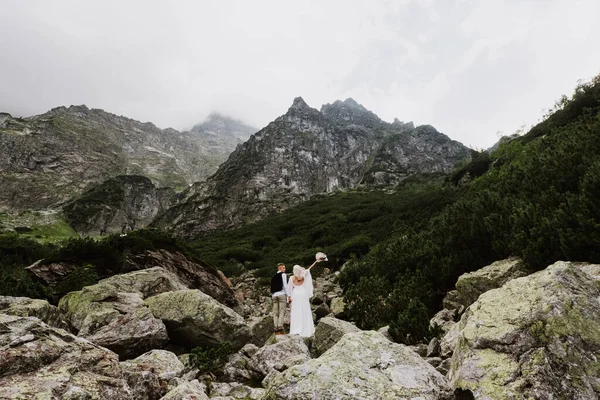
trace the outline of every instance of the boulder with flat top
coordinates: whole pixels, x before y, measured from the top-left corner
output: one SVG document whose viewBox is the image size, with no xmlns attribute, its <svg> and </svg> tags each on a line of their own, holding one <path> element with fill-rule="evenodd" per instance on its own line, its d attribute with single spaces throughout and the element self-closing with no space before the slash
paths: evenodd
<svg viewBox="0 0 600 400">
<path fill-rule="evenodd" d="M 289 368 L 281 373 L 273 374 L 268 381 L 264 400 L 297 400 L 312 399 L 316 400 L 369 399 L 414 399 L 433 400 L 454 399 L 444 377 L 429 364 L 406 346 L 391 342 L 376 331 L 362 331 L 347 334 L 329 350 L 319 357 Z"/>
<path fill-rule="evenodd" d="M 233 310 L 200 291 L 201 290 L 179 290 L 160 294 L 146 299 L 144 303 L 150 310 L 155 317 L 161 319 L 166 326 L 171 341 L 186 348 L 192 348 L 197 346 L 206 347 L 213 347 L 222 342 L 229 342 L 234 350 L 240 349 L 249 341 L 251 334 L 250 329 L 243 318 Z"/>
<path fill-rule="evenodd" d="M 597 274 L 600 270 L 598 265 L 557 262 L 544 270 L 522 278 L 512 280 L 500 288 L 488 291 L 469 307 L 458 324 L 454 352 L 448 377 L 455 388 L 471 393 L 476 399 L 509 399 L 513 398 L 560 399 L 594 399 L 600 397 L 600 371 L 598 357 L 600 353 L 600 281 Z"/>
</svg>

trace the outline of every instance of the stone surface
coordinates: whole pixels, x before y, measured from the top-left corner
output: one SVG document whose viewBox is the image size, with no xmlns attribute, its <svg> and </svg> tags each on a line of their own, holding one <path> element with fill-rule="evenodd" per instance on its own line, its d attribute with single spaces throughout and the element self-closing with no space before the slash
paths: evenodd
<svg viewBox="0 0 600 400">
<path fill-rule="evenodd" d="M 332 314 L 337 318 L 345 318 L 345 309 L 346 305 L 343 298 L 341 297 L 336 297 L 331 300 L 330 309 Z"/>
<path fill-rule="evenodd" d="M 456 388 L 471 391 L 476 399 L 543 398 L 588 399 L 597 398 L 600 394 L 600 371 L 597 356 L 600 352 L 600 281 L 581 266 L 565 262 L 557 262 L 544 270 L 528 276 L 510 281 L 502 287 L 482 294 L 476 302 L 469 307 L 459 322 L 459 333 L 448 377 Z"/>
<path fill-rule="evenodd" d="M 426 357 L 435 357 L 439 355 L 440 353 L 440 340 L 437 338 L 433 338 L 429 343 L 427 348 Z"/>
<path fill-rule="evenodd" d="M 219 372 L 219 380 L 227 382 L 232 382 L 247 383 L 256 381 L 261 379 L 261 376 L 251 368 L 251 362 L 250 357 L 241 350 L 240 352 L 230 355 L 226 363 Z"/>
<path fill-rule="evenodd" d="M 451 399 L 452 395 L 443 376 L 408 347 L 391 342 L 375 331 L 365 331 L 346 334 L 339 342 L 320 357 L 292 367 L 282 373 L 274 375 L 269 381 L 265 398 L 269 400 L 320 399 L 334 400 L 349 399 L 419 399 L 430 400 Z"/>
<path fill-rule="evenodd" d="M 273 336 L 273 343 L 268 343 L 257 351 L 251 358 L 251 368 L 263 377 L 267 376 L 272 370 L 282 371 L 294 365 L 305 362 L 311 358 L 310 351 L 303 338 L 297 335 L 282 335 L 280 336 Z"/>
<path fill-rule="evenodd" d="M 394 341 L 389 332 L 389 326 L 385 326 L 383 327 L 378 329 L 377 332 L 381 334 L 386 338 L 391 341 L 394 342 Z"/>
<path fill-rule="evenodd" d="M 101 325 L 96 329 L 89 333 L 79 335 L 99 345 L 110 349 L 118 354 L 124 359 L 134 357 L 143 351 L 164 346 L 168 341 L 168 337 L 165 325 L 160 320 L 155 318 L 147 307 L 140 307 L 134 311 L 123 315 L 119 315 L 112 319 L 105 325 Z"/>
<path fill-rule="evenodd" d="M 206 387 L 197 380 L 193 380 L 191 381 L 182 383 L 162 397 L 161 400 L 208 400 L 208 396 L 206 394 Z"/>
<path fill-rule="evenodd" d="M 334 318 L 326 317 L 320 320 L 315 329 L 314 339 L 312 345 L 313 354 L 317 357 L 319 356 L 336 344 L 346 333 L 361 331 L 354 324 Z"/>
<path fill-rule="evenodd" d="M 48 263 L 43 260 L 39 260 L 27 267 L 25 269 L 52 287 L 56 286 L 58 284 L 68 275 L 80 266 L 78 265 L 67 262 L 54 262 Z"/>
<path fill-rule="evenodd" d="M 222 303 L 233 308 L 239 305 L 234 293 L 231 282 L 221 274 L 219 270 L 206 264 L 191 261 L 184 255 L 178 252 L 161 249 L 159 250 L 149 250 L 142 253 L 127 255 L 123 267 L 123 272 L 134 271 L 156 267 L 160 267 L 172 273 L 178 277 L 180 282 L 187 288 L 192 289 L 198 289 Z"/>
<path fill-rule="evenodd" d="M 451 357 L 458 341 L 460 328 L 458 323 L 455 323 L 445 334 L 440 342 L 440 354 L 442 358 L 446 358 Z"/>
<path fill-rule="evenodd" d="M 225 400 L 223 399 L 232 400 L 261 400 L 264 395 L 264 389 L 258 388 L 253 388 L 237 383 L 213 383 L 210 395 L 210 399 Z"/>
<path fill-rule="evenodd" d="M 158 267 L 148 269 L 115 276 L 102 280 L 98 284 L 86 287 L 79 291 L 69 293 L 60 299 L 59 306 L 73 330 L 80 336 L 88 338 L 98 344 L 110 348 L 119 353 L 122 358 L 129 358 L 137 356 L 155 348 L 160 348 L 168 342 L 167 330 L 162 321 L 156 318 L 142 302 L 146 298 L 160 293 L 186 288 L 175 275 Z"/>
<path fill-rule="evenodd" d="M 260 347 L 273 335 L 274 329 L 273 317 L 270 315 L 266 315 L 262 317 L 251 318 L 248 322 L 251 332 L 251 337 L 250 342 L 255 345 Z"/>
<path fill-rule="evenodd" d="M 129 400 L 136 398 L 124 379 L 117 355 L 84 339 L 72 335 L 61 329 L 54 328 L 33 317 L 22 317 L 0 314 L 0 379 L 0 398 L 79 398 Z"/>
<path fill-rule="evenodd" d="M 164 350 L 152 350 L 136 358 L 121 363 L 124 369 L 140 371 L 149 370 L 158 375 L 161 379 L 168 380 L 173 377 L 180 377 L 184 370 L 184 365 L 174 353 Z"/>
<path fill-rule="evenodd" d="M 315 307 L 314 308 L 314 313 L 316 317 L 317 321 L 331 313 L 329 308 L 326 303 L 322 303 Z"/>
<path fill-rule="evenodd" d="M 433 327 L 437 325 L 441 330 L 445 333 L 452 328 L 452 326 L 457 322 L 453 319 L 455 318 L 455 310 L 446 309 L 442 309 L 434 315 L 430 321 L 430 326 Z"/>
<path fill-rule="evenodd" d="M 453 300 L 466 308 L 476 301 L 480 295 L 492 289 L 499 288 L 507 282 L 513 279 L 528 275 L 521 260 L 517 258 L 512 257 L 507 259 L 495 262 L 476 271 L 464 274 L 459 277 L 456 283 L 457 297 Z"/>
<path fill-rule="evenodd" d="M 58 328 L 68 329 L 68 325 L 64 317 L 57 307 L 50 305 L 46 300 L 36 299 L 32 299 L 24 297 L 18 297 L 0 296 L 0 312 L 6 314 L 10 315 L 28 317 L 26 316 L 36 317 L 49 325 Z"/>
<path fill-rule="evenodd" d="M 242 317 L 230 308 L 220 303 L 211 297 L 198 290 L 179 290 L 173 292 L 163 293 L 146 299 L 145 303 L 155 317 L 160 319 L 165 323 L 171 341 L 187 348 L 192 348 L 197 346 L 210 347 L 225 341 L 229 341 L 234 349 L 240 349 L 250 340 L 250 329 Z"/>
</svg>

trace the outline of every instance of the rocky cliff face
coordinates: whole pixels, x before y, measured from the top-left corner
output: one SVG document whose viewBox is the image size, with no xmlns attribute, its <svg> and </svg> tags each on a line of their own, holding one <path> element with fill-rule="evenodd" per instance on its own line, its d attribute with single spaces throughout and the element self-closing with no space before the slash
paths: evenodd
<svg viewBox="0 0 600 400">
<path fill-rule="evenodd" d="M 470 157 L 468 148 L 427 126 L 414 128 L 411 122 L 406 124 L 396 120 L 392 124 L 384 122 L 371 112 L 351 99 L 326 105 L 319 111 L 308 106 L 302 98 L 296 98 L 287 113 L 272 122 L 235 150 L 228 159 L 206 182 L 194 185 L 182 193 L 178 204 L 154 221 L 155 226 L 170 229 L 181 236 L 196 237 L 208 231 L 233 227 L 245 222 L 254 221 L 307 200 L 314 195 L 357 186 L 361 184 L 391 184 L 417 173 L 447 172 L 456 161 Z"/>
<path fill-rule="evenodd" d="M 195 125 L 189 132 L 201 140 L 209 153 L 216 154 L 220 154 L 226 158 L 238 145 L 249 139 L 250 136 L 259 130 L 242 123 L 243 122 L 218 113 L 211 113 L 203 123 Z"/>
<path fill-rule="evenodd" d="M 0 211 L 55 208 L 80 194 L 85 190 L 108 179 L 121 175 L 140 175 L 150 178 L 156 186 L 181 189 L 210 175 L 235 147 L 236 143 L 210 141 L 197 132 L 179 132 L 173 129 L 160 129 L 150 123 L 144 123 L 96 109 L 89 109 L 85 106 L 58 107 L 42 115 L 18 120 L 5 113 L 0 114 L 0 203 Z M 224 125 L 223 129 L 212 136 L 219 137 L 230 125 Z M 212 123 L 217 125 L 222 117 L 213 117 Z"/>
<path fill-rule="evenodd" d="M 67 221 L 78 233 L 88 235 L 102 235 L 123 232 L 127 230 L 147 226 L 157 214 L 167 209 L 170 205 L 175 193 L 172 188 L 157 188 L 150 179 L 142 176 L 131 176 L 127 175 L 109 179 L 87 191 L 83 195 L 68 203 L 64 208 L 64 216 Z"/>
</svg>

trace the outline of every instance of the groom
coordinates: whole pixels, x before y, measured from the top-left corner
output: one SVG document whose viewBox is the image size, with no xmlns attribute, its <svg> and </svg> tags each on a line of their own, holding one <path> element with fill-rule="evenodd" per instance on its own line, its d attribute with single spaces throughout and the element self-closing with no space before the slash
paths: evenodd
<svg viewBox="0 0 600 400">
<path fill-rule="evenodd" d="M 277 266 L 277 273 L 271 278 L 271 290 L 273 309 L 273 320 L 276 333 L 283 333 L 284 329 L 283 325 L 285 312 L 287 303 L 287 296 L 290 296 L 290 292 L 288 287 L 287 278 L 285 272 L 286 268 L 284 263 L 279 263 Z"/>
</svg>

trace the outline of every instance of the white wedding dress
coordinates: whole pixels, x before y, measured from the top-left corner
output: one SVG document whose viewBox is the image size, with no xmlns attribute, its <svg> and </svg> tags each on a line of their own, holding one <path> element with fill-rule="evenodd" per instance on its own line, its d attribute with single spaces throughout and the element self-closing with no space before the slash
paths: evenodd
<svg viewBox="0 0 600 400">
<path fill-rule="evenodd" d="M 313 294 L 312 278 L 309 271 L 306 271 L 303 285 L 294 285 L 293 280 L 293 275 L 290 279 L 289 286 L 292 292 L 291 297 L 292 300 L 290 314 L 290 334 L 297 334 L 303 337 L 308 337 L 313 336 L 315 331 L 312 313 L 309 301 Z"/>
</svg>

